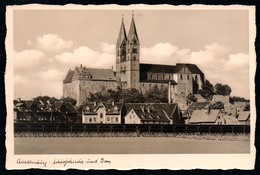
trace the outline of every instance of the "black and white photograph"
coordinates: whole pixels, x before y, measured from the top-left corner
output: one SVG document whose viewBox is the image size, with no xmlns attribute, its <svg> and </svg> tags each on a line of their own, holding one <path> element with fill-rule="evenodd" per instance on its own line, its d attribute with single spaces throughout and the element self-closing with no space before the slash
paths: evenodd
<svg viewBox="0 0 260 175">
<path fill-rule="evenodd" d="M 254 167 L 255 150 L 254 145 L 254 135 L 256 115 L 255 110 L 254 80 L 256 59 L 254 46 L 255 36 L 255 10 L 253 6 L 214 6 L 198 5 L 181 7 L 168 5 L 142 5 L 120 6 L 116 5 L 100 6 L 77 6 L 25 5 L 25 6 L 7 6 L 7 72 L 6 76 L 7 130 L 7 168 L 25 169 L 29 168 L 58 169 L 76 168 L 81 169 L 124 169 L 145 168 L 192 169 L 197 168 L 220 169 L 238 168 L 249 169 Z"/>
</svg>

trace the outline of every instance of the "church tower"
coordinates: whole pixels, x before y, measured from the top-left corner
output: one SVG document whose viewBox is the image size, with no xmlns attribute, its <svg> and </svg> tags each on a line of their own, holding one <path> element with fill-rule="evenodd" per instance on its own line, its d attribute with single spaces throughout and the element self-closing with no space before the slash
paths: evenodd
<svg viewBox="0 0 260 175">
<path fill-rule="evenodd" d="M 139 41 L 135 24 L 134 15 L 133 13 L 127 40 L 126 49 L 126 63 L 127 61 L 126 68 L 127 87 L 128 88 L 134 88 L 139 89 L 140 73 L 139 59 L 140 51 L 140 45 Z"/>
<path fill-rule="evenodd" d="M 124 65 L 121 64 L 126 61 L 126 48 L 127 38 L 124 23 L 124 19 L 122 18 L 121 26 L 120 29 L 116 45 L 116 80 L 120 82 L 124 81 L 125 80 L 124 75 L 122 78 L 122 76 L 124 73 Z"/>
<path fill-rule="evenodd" d="M 140 74 L 139 57 L 140 49 L 140 45 L 137 33 L 134 19 L 134 15 L 132 15 L 132 18 L 129 31 L 128 36 L 126 36 L 125 28 L 123 18 L 122 21 L 116 46 L 116 75 L 117 81 L 121 84 L 123 88 L 134 88 L 139 89 Z"/>
</svg>

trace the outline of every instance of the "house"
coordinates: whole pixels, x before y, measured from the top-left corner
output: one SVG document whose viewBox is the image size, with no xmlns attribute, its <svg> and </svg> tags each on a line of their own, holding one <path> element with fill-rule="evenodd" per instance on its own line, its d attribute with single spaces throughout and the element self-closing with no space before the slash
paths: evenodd
<svg viewBox="0 0 260 175">
<path fill-rule="evenodd" d="M 37 104 L 33 101 L 22 101 L 20 100 L 16 103 L 14 103 L 14 122 L 32 122 L 36 121 L 36 117 L 37 118 L 35 114 L 36 113 L 38 108 Z"/>
<path fill-rule="evenodd" d="M 51 103 L 49 101 L 45 102 L 40 101 L 36 102 L 37 101 L 28 100 L 30 101 L 19 101 L 16 103 L 14 105 L 15 122 L 20 122 L 41 123 L 80 123 L 79 113 L 77 109 L 69 102 L 58 101 Z"/>
<path fill-rule="evenodd" d="M 124 106 L 125 115 L 124 118 L 124 123 L 127 124 L 175 124 L 173 125 L 180 124 L 184 124 L 184 121 L 181 115 L 181 113 L 176 103 L 126 103 Z"/>
<path fill-rule="evenodd" d="M 109 103 L 99 102 L 101 103 L 93 102 L 89 102 L 85 104 L 82 109 L 82 123 L 85 124 L 121 124 L 121 113 L 123 105 L 123 103 L 117 103 L 111 102 L 113 103 Z"/>
<path fill-rule="evenodd" d="M 225 124 L 225 120 L 223 116 L 223 113 L 219 110 L 211 109 L 213 110 L 208 109 L 208 110 L 203 109 L 201 110 L 197 110 L 193 111 L 193 112 L 189 121 L 189 124 L 207 124 L 209 125 L 214 124 L 218 125 Z"/>
<path fill-rule="evenodd" d="M 210 106 L 210 102 L 193 102 L 192 104 L 188 106 L 185 113 L 187 113 L 187 116 L 188 118 L 192 115 L 193 111 L 197 110 L 208 109 Z"/>
<path fill-rule="evenodd" d="M 225 121 L 224 123 L 227 125 L 240 125 L 240 123 L 235 116 L 231 115 L 228 115 L 224 114 L 223 117 Z"/>
<path fill-rule="evenodd" d="M 242 111 L 238 113 L 238 115 L 237 120 L 241 123 L 239 124 L 246 125 L 250 125 L 250 111 Z"/>
</svg>

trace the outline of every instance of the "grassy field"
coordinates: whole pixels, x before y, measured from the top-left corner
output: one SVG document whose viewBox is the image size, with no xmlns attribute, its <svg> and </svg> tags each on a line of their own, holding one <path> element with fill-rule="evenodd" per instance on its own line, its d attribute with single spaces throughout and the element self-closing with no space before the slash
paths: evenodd
<svg viewBox="0 0 260 175">
<path fill-rule="evenodd" d="M 166 137 L 97 137 L 72 137 L 54 138 L 20 137 L 16 137 L 14 140 L 14 146 L 15 154 L 182 154 L 209 153 L 213 154 L 216 153 L 250 153 L 250 141 L 223 141 L 201 140 L 189 139 Z"/>
</svg>

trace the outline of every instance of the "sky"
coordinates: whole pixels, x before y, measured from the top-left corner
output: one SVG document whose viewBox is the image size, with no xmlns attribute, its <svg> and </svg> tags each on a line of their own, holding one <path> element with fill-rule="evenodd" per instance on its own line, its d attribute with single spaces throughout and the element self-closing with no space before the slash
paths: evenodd
<svg viewBox="0 0 260 175">
<path fill-rule="evenodd" d="M 40 95 L 46 95 L 58 98 L 62 97 L 62 81 L 69 69 L 73 69 L 81 64 L 87 67 L 104 68 L 115 68 L 115 45 L 123 16 L 127 34 L 132 16 L 132 10 L 20 10 L 14 10 L 13 21 L 14 77 L 14 98 L 31 99 Z M 239 96 L 249 98 L 249 15 L 247 10 L 134 10 L 134 16 L 138 35 L 140 42 L 140 63 L 148 63 L 174 65 L 177 63 L 190 63 L 197 64 L 200 69 L 204 72 L 205 76 L 213 85 L 217 83 L 228 84 L 232 89 L 231 95 Z"/>
</svg>

